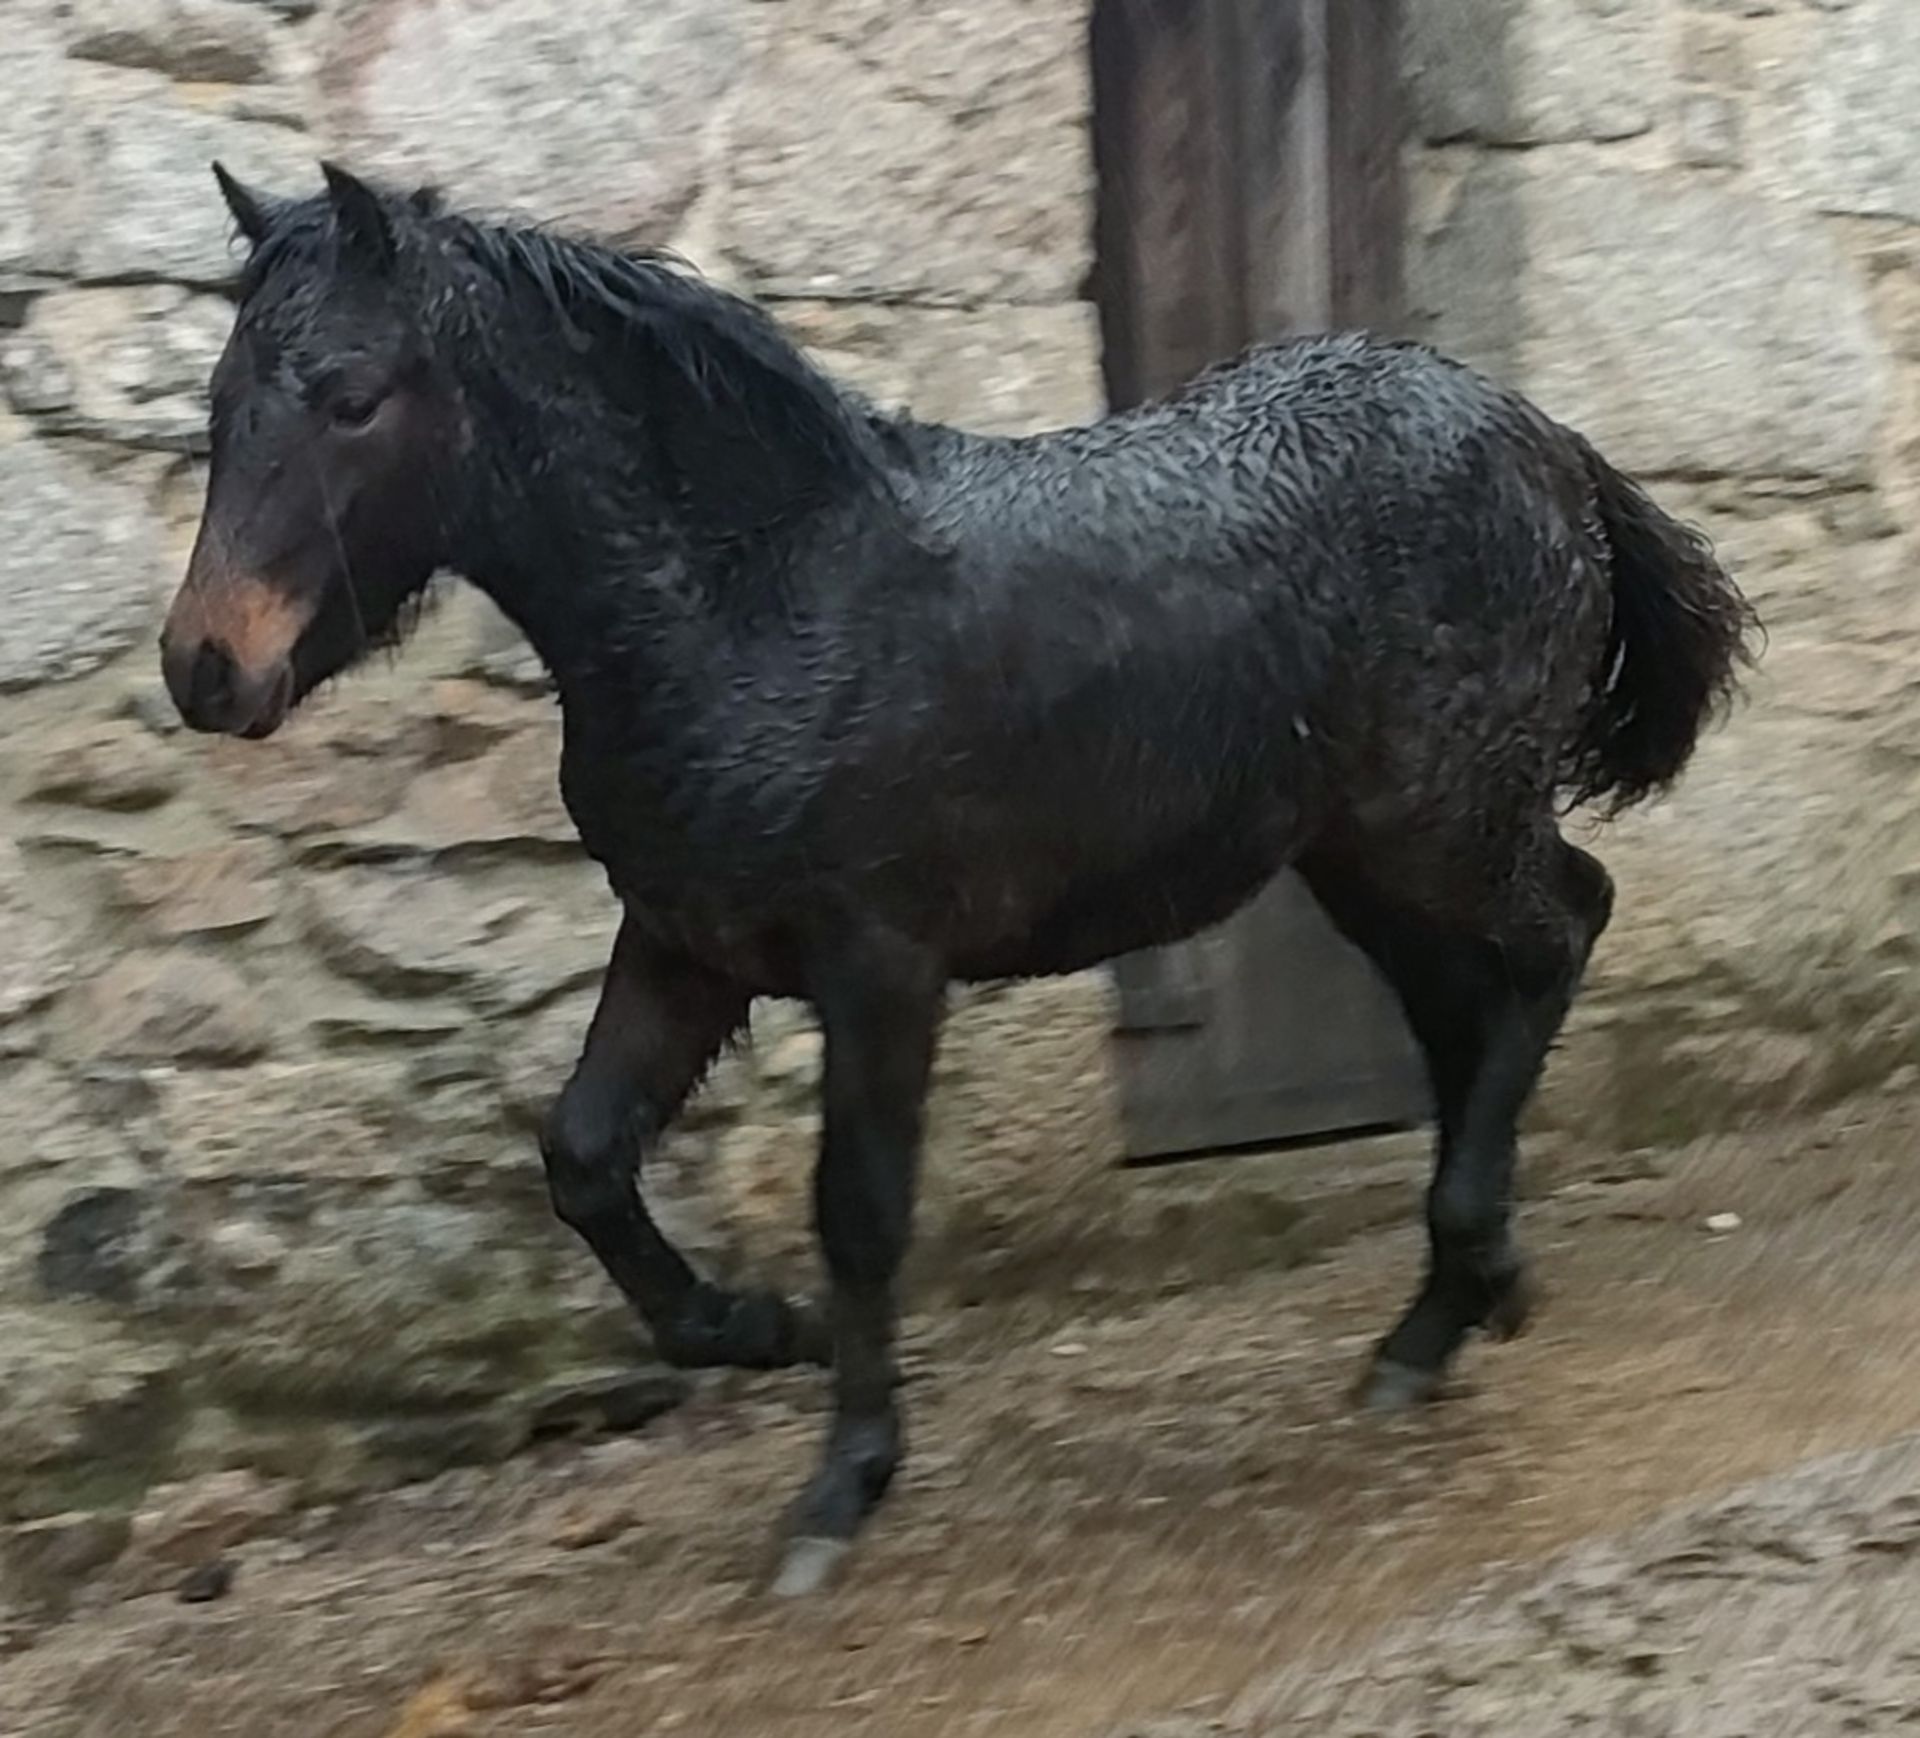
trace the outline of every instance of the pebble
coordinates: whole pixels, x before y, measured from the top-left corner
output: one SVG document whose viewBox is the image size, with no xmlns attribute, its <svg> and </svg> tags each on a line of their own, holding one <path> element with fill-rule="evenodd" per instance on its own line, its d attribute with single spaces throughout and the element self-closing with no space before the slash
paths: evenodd
<svg viewBox="0 0 1920 1738">
<path fill-rule="evenodd" d="M 555 1542 L 567 1550 L 583 1550 L 607 1543 L 631 1531 L 639 1525 L 639 1516 L 631 1499 L 601 1504 L 582 1504 L 565 1512 L 554 1534 Z"/>
<path fill-rule="evenodd" d="M 413 1696 L 402 1710 L 398 1722 L 388 1732 L 385 1738 L 472 1738 L 475 1728 L 472 1711 L 460 1685 L 441 1677 L 431 1682 Z"/>
<path fill-rule="evenodd" d="M 204 1604 L 220 1600 L 231 1590 L 235 1569 L 230 1559 L 220 1558 L 196 1568 L 181 1581 L 176 1590 L 176 1598 L 182 1604 Z"/>
</svg>

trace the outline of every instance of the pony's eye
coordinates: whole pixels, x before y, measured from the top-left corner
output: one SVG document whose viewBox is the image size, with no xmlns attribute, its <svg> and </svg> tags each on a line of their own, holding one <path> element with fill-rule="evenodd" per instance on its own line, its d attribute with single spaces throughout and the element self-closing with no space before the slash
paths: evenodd
<svg viewBox="0 0 1920 1738">
<path fill-rule="evenodd" d="M 328 408 L 329 421 L 337 428 L 350 431 L 365 429 L 377 415 L 383 400 L 378 394 L 348 392 L 333 399 Z"/>
</svg>

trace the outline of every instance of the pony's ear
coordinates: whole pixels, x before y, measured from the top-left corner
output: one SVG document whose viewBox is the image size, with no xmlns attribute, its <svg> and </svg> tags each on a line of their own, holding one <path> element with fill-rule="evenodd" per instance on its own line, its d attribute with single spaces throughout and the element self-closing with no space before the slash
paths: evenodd
<svg viewBox="0 0 1920 1738">
<path fill-rule="evenodd" d="M 383 272 L 392 265 L 396 249 L 391 219 L 382 198 L 364 182 L 329 160 L 320 165 L 343 247 L 358 263 Z"/>
<path fill-rule="evenodd" d="M 270 231 L 279 215 L 289 202 L 250 188 L 229 172 L 217 159 L 211 163 L 212 172 L 239 232 L 252 247 L 258 247 Z"/>
</svg>

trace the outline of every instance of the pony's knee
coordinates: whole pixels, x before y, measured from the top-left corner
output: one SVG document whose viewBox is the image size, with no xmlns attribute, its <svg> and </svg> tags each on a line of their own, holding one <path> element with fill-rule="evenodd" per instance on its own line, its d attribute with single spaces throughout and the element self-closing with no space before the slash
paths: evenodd
<svg viewBox="0 0 1920 1738">
<path fill-rule="evenodd" d="M 1510 1237 L 1511 1211 L 1505 1189 L 1495 1177 L 1464 1167 L 1456 1167 L 1436 1179 L 1427 1202 L 1427 1219 L 1433 1247 L 1438 1252 L 1480 1260 L 1505 1250 Z"/>
<path fill-rule="evenodd" d="M 628 1210 L 633 1182 L 629 1145 L 618 1124 L 585 1097 L 570 1090 L 562 1094 L 547 1114 L 540 1137 L 540 1148 L 547 1175 L 550 1200 L 557 1218 L 583 1234 Z"/>
</svg>

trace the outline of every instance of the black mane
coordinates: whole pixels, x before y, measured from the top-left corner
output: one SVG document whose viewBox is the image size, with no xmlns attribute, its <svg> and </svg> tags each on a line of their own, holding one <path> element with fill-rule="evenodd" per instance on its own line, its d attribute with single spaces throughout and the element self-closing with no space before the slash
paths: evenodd
<svg viewBox="0 0 1920 1738">
<path fill-rule="evenodd" d="M 693 388 L 705 409 L 752 427 L 764 441 L 801 443 L 836 468 L 858 475 L 877 472 L 880 455 L 870 410 L 816 369 L 764 311 L 702 279 L 687 262 L 665 249 L 618 250 L 535 226 L 498 225 L 450 218 L 470 259 L 506 286 L 533 290 L 572 343 L 581 349 L 607 339 L 649 351 Z"/>
<path fill-rule="evenodd" d="M 748 531 L 829 496 L 887 493 L 890 418 L 816 369 L 767 313 L 704 279 L 684 260 L 665 248 L 615 248 L 541 227 L 443 212 L 438 191 L 423 188 L 409 194 L 377 190 L 395 236 L 401 274 L 420 274 L 423 306 L 448 319 L 470 318 L 479 328 L 504 311 L 510 329 L 471 333 L 493 349 L 555 334 L 573 353 L 592 356 L 593 378 L 610 399 L 645 407 L 662 426 L 663 449 L 690 507 L 723 490 L 726 500 L 707 502 L 734 533 Z M 286 264 L 326 268 L 341 259 L 337 215 L 326 197 L 281 204 L 271 232 L 253 252 L 238 286 L 243 302 Z M 436 288 L 470 289 L 476 277 L 497 294 L 437 296 Z"/>
</svg>

